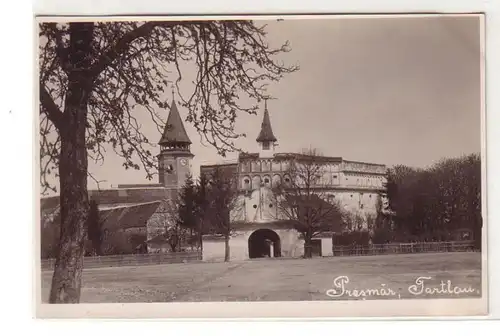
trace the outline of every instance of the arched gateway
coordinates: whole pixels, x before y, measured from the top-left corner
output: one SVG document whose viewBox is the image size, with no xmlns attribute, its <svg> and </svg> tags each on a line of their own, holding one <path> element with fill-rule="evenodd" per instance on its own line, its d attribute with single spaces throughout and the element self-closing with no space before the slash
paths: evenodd
<svg viewBox="0 0 500 336">
<path fill-rule="evenodd" d="M 251 234 L 248 240 L 249 258 L 276 257 L 281 257 L 281 244 L 279 235 L 274 231 L 270 229 L 258 229 Z"/>
</svg>

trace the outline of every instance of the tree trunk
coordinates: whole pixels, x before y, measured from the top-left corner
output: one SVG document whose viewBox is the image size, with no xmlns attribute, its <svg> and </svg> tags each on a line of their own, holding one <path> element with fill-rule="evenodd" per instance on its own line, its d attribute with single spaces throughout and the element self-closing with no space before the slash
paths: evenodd
<svg viewBox="0 0 500 336">
<path fill-rule="evenodd" d="M 308 234 L 307 234 L 305 235 L 304 236 L 304 258 L 308 259 L 312 258 L 312 235 Z"/>
<path fill-rule="evenodd" d="M 78 303 L 80 299 L 81 281 L 83 262 L 84 246 L 89 208 L 87 185 L 87 171 L 86 130 L 87 104 L 90 93 L 90 83 L 84 70 L 90 66 L 91 44 L 93 36 L 93 23 L 76 23 L 70 25 L 70 39 L 68 63 L 70 68 L 68 76 L 68 86 L 63 117 L 63 122 L 59 131 L 61 138 L 61 150 L 59 160 L 60 198 L 61 218 L 59 249 L 54 271 L 49 301 L 51 303 Z"/>
<path fill-rule="evenodd" d="M 230 238 L 228 234 L 226 234 L 225 237 L 224 242 L 225 240 L 225 253 L 224 262 L 229 262 L 230 260 L 230 253 L 229 238 Z"/>
<path fill-rule="evenodd" d="M 198 235 L 199 243 L 199 249 L 202 253 L 203 251 L 203 220 L 200 220 L 199 227 L 199 233 L 198 231 L 199 237 Z"/>
</svg>

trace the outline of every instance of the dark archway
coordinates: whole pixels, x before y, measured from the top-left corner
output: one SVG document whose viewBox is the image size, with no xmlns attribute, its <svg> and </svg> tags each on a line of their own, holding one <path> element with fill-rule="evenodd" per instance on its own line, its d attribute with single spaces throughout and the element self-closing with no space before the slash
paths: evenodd
<svg viewBox="0 0 500 336">
<path fill-rule="evenodd" d="M 275 257 L 281 257 L 281 247 L 280 238 L 278 234 L 274 231 L 269 229 L 258 229 L 251 234 L 248 240 L 249 252 L 249 258 Z M 272 252 L 273 255 L 271 255 L 271 250 Z"/>
</svg>

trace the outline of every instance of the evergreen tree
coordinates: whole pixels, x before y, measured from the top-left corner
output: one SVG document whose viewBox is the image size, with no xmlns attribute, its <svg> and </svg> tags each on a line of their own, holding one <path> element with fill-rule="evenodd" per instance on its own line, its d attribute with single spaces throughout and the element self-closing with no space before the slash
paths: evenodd
<svg viewBox="0 0 500 336">
<path fill-rule="evenodd" d="M 193 180 L 191 175 L 188 175 L 185 183 L 180 192 L 179 198 L 178 217 L 177 223 L 181 229 L 185 229 L 189 231 L 191 240 L 198 227 L 197 207 L 196 196 L 196 187 Z"/>
<path fill-rule="evenodd" d="M 209 180 L 205 174 L 201 174 L 196 187 L 196 196 L 195 200 L 196 204 L 196 213 L 198 228 L 197 226 L 198 240 L 198 245 L 201 250 L 203 250 L 203 243 L 202 238 L 204 233 L 207 229 L 205 220 L 208 214 L 208 210 L 210 206 L 209 194 L 209 190 L 208 188 L 209 184 Z"/>
</svg>

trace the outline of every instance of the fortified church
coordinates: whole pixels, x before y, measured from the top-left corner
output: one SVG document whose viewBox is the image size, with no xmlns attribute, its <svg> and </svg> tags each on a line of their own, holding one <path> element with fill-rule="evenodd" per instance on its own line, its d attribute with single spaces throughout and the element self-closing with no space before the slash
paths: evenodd
<svg viewBox="0 0 500 336">
<path fill-rule="evenodd" d="M 289 175 L 290 165 L 294 162 L 299 162 L 305 155 L 297 153 L 276 153 L 278 139 L 273 132 L 270 115 L 266 102 L 260 131 L 256 139 L 257 151 L 253 153 L 241 153 L 236 162 L 201 166 L 200 170 L 201 174 L 208 174 L 215 169 L 225 170 L 236 178 L 239 198 L 238 207 L 232 210 L 231 217 L 235 231 L 229 242 L 231 259 L 241 260 L 263 256 L 276 257 L 301 257 L 304 252 L 304 242 L 299 233 L 287 223 L 287 218 L 280 215 L 272 196 L 272 188 L 279 184 L 288 184 L 293 177 Z M 343 210 L 366 219 L 367 215 L 376 215 L 379 199 L 382 203 L 382 208 L 387 208 L 388 204 L 385 192 L 386 176 L 386 165 L 349 161 L 339 157 L 318 156 L 313 159 L 321 166 L 322 177 L 320 183 L 322 189 L 322 195 L 326 195 L 329 202 L 338 202 Z M 224 259 L 224 241 L 213 237 L 204 237 L 203 252 L 205 260 Z M 332 232 L 324 232 L 313 239 L 313 253 L 322 256 L 332 255 Z M 366 230 L 366 220 L 362 227 L 347 228 L 353 230 Z"/>
<path fill-rule="evenodd" d="M 278 139 L 272 131 L 270 114 L 266 104 L 260 131 L 256 139 L 256 152 L 241 153 L 235 162 L 200 166 L 200 174 L 207 174 L 217 168 L 226 171 L 236 177 L 240 207 L 232 211 L 231 220 L 235 222 L 235 231 L 229 242 L 231 260 L 241 260 L 263 256 L 276 257 L 298 257 L 304 254 L 304 243 L 297 231 L 278 220 L 276 209 L 269 200 L 272 187 L 278 183 L 286 183 L 291 180 L 287 173 L 291 162 L 301 158 L 299 153 L 276 153 Z M 158 156 L 159 180 L 157 184 L 124 184 L 112 189 L 100 190 L 89 190 L 89 198 L 97 201 L 105 233 L 103 246 L 106 246 L 106 237 L 113 237 L 108 244 L 116 244 L 117 239 L 128 249 L 128 253 L 165 250 L 168 245 L 161 238 L 168 224 L 166 204 L 176 198 L 187 177 L 192 171 L 192 160 L 194 156 L 190 149 L 191 141 L 188 136 L 174 100 L 171 107 L 164 132 L 159 142 L 160 152 Z M 323 166 L 323 185 L 327 187 L 329 200 L 338 202 L 344 210 L 365 216 L 376 213 L 379 200 L 385 205 L 386 165 L 349 161 L 339 157 L 322 156 L 317 158 Z M 47 238 L 44 242 L 43 230 L 58 230 L 59 214 L 59 196 L 41 199 L 42 237 L 42 249 L 55 242 Z M 203 260 L 224 260 L 224 242 L 220 237 L 204 236 L 203 241 Z M 332 233 L 325 233 L 313 240 L 315 255 L 332 255 Z"/>
</svg>

